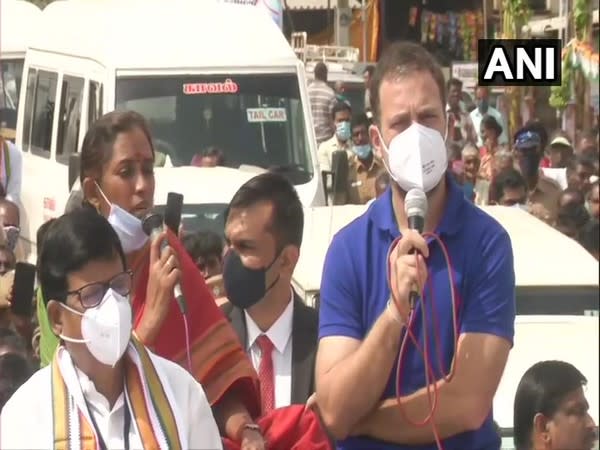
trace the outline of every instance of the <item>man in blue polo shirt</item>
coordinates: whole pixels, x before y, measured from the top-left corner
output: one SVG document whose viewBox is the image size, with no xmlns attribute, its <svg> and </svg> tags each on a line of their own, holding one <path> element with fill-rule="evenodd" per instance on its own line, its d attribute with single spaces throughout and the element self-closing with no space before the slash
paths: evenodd
<svg viewBox="0 0 600 450">
<path fill-rule="evenodd" d="M 426 329 L 432 343 L 428 347 L 438 389 L 434 421 L 445 450 L 499 450 L 500 440 L 493 423 L 492 402 L 512 345 L 515 309 L 515 284 L 512 249 L 508 234 L 496 221 L 465 199 L 462 191 L 446 173 L 447 163 L 443 135 L 445 128 L 445 88 L 443 74 L 432 56 L 418 44 L 396 43 L 389 46 L 378 63 L 373 79 L 371 100 L 374 119 L 370 132 L 373 145 L 393 180 L 389 189 L 372 204 L 365 214 L 340 231 L 334 238 L 327 253 L 321 285 L 320 336 L 316 369 L 316 399 L 325 424 L 336 439 L 338 449 L 348 450 L 437 449 L 432 425 L 418 427 L 411 422 L 424 420 L 430 410 L 425 381 L 425 365 L 414 345 L 408 344 L 403 364 L 400 391 L 396 392 L 396 363 L 409 315 L 408 299 L 413 285 L 427 286 L 424 293 L 425 314 L 419 301 L 414 311 L 416 316 L 411 330 L 423 345 L 422 314 L 426 319 Z M 452 275 L 458 296 L 458 347 L 454 349 L 451 292 L 447 267 L 439 244 L 408 229 L 404 206 L 405 193 L 416 186 L 427 193 L 429 207 L 424 231 L 436 232 L 447 248 L 453 265 Z M 389 257 L 391 293 L 387 280 L 388 248 L 399 235 L 401 240 Z M 448 374 L 453 358 L 455 362 L 454 377 L 449 381 L 441 380 L 441 373 Z M 401 399 L 408 421 L 398 407 L 397 394 Z M 436 353 L 436 339 L 440 346 L 441 368 Z M 411 248 L 416 248 L 422 256 L 408 255 Z"/>
</svg>

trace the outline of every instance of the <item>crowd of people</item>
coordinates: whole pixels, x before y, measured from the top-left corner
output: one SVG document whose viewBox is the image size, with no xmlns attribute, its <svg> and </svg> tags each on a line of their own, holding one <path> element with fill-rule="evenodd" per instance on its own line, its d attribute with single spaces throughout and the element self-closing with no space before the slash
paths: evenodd
<svg viewBox="0 0 600 450">
<path fill-rule="evenodd" d="M 95 448 L 123 448 L 281 450 L 499 449 L 501 440 L 491 412 L 494 395 L 514 342 L 515 280 L 512 246 L 504 228 L 475 205 L 521 206 L 598 254 L 598 135 L 582 134 L 575 146 L 562 134 L 549 139 L 537 121 L 526 124 L 508 143 L 501 114 L 489 106 L 487 89 L 477 88 L 478 108 L 468 114 L 457 100 L 462 88 L 457 80 L 446 82 L 436 60 L 418 44 L 394 43 L 384 52 L 374 71 L 368 69 L 368 111 L 357 113 L 327 85 L 326 67 L 318 65 L 310 89 L 321 170 L 331 172 L 333 153 L 343 149 L 349 158 L 347 201 L 372 206 L 333 238 L 324 263 L 318 311 L 306 305 L 291 286 L 303 242 L 304 211 L 296 190 L 285 177 L 272 171 L 258 175 L 241 186 L 228 205 L 223 237 L 203 230 L 175 233 L 167 229 L 152 240 L 143 229 L 142 220 L 153 208 L 156 156 L 146 119 L 132 111 L 109 112 L 89 127 L 81 147 L 81 198 L 62 216 L 44 223 L 37 235 L 37 285 L 34 317 L 22 317 L 11 310 L 15 264 L 18 260 L 19 196 L 0 198 L 0 449 L 69 448 L 85 443 Z M 514 437 L 517 450 L 591 449 L 597 432 L 583 391 L 588 379 L 569 363 L 543 360 L 524 373 L 514 400 Z M 427 193 L 429 207 L 422 235 L 410 229 L 404 208 L 405 193 L 415 186 Z M 220 155 L 201 154 L 200 161 Z"/>
<path fill-rule="evenodd" d="M 447 117 L 444 133 L 447 150 L 448 167 L 468 199 L 480 206 L 497 205 L 520 207 L 579 242 L 592 254 L 598 258 L 599 211 L 598 202 L 599 159 L 597 130 L 582 131 L 572 140 L 561 130 L 550 132 L 537 120 L 531 119 L 509 139 L 505 115 L 491 105 L 490 89 L 481 85 L 475 89 L 476 107 L 468 112 L 463 101 L 463 82 L 453 78 L 446 82 L 445 110 Z M 384 167 L 382 155 L 377 154 L 369 128 L 373 122 L 370 104 L 366 103 L 366 110 L 354 110 L 351 104 L 328 85 L 328 73 L 326 63 L 318 63 L 314 71 L 315 81 L 308 86 L 317 139 L 319 166 L 325 174 L 332 172 L 332 155 L 337 151 L 346 151 L 348 161 L 348 176 L 345 202 L 351 204 L 365 204 L 377 197 L 389 183 L 388 170 Z M 372 68 L 365 70 L 366 92 L 369 92 Z"/>
</svg>

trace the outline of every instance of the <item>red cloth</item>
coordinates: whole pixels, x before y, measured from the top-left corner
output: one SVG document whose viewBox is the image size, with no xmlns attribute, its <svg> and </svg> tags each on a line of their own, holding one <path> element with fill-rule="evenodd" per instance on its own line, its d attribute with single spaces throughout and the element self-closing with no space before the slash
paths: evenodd
<svg viewBox="0 0 600 450">
<path fill-rule="evenodd" d="M 544 156 L 541 160 L 540 163 L 540 168 L 550 168 L 551 166 L 551 162 L 549 158 Z"/>
<path fill-rule="evenodd" d="M 192 365 L 191 374 L 202 384 L 211 405 L 217 403 L 226 392 L 234 392 L 243 403 L 253 417 L 260 416 L 260 402 L 257 375 L 230 324 L 216 303 L 202 275 L 181 243 L 178 237 L 169 232 L 168 237 L 169 244 L 178 256 L 182 273 L 181 286 L 187 305 L 187 319 L 189 327 L 189 340 Z M 145 344 L 160 356 L 180 364 L 187 369 L 186 338 L 183 317 L 174 298 L 155 342 Z M 139 268 L 140 276 L 133 298 L 134 330 L 138 326 L 144 313 L 147 286 L 149 277 L 149 251 L 147 251 L 142 264 Z"/>
<path fill-rule="evenodd" d="M 293 405 L 288 407 L 276 409 L 259 420 L 258 424 L 263 432 L 269 450 L 333 450 L 331 442 L 324 430 L 317 415 L 314 411 L 305 409 L 305 405 Z M 241 450 L 240 444 L 224 438 L 224 449 L 229 450 Z"/>
<path fill-rule="evenodd" d="M 270 413 L 275 407 L 274 376 L 274 370 L 272 354 L 274 349 L 274 345 L 267 335 L 262 335 L 257 338 L 257 343 L 261 351 L 261 360 L 259 366 L 258 374 L 260 386 L 262 409 L 263 414 Z"/>
</svg>

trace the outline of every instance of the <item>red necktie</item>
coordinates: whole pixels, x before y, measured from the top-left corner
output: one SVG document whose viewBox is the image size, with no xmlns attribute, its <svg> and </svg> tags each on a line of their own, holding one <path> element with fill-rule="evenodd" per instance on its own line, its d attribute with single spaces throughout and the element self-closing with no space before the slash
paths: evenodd
<svg viewBox="0 0 600 450">
<path fill-rule="evenodd" d="M 261 351 L 261 358 L 258 372 L 260 384 L 262 409 L 263 415 L 268 413 L 274 409 L 275 400 L 274 389 L 274 371 L 272 355 L 274 346 L 270 339 L 265 335 L 262 335 L 257 338 L 257 343 Z"/>
</svg>

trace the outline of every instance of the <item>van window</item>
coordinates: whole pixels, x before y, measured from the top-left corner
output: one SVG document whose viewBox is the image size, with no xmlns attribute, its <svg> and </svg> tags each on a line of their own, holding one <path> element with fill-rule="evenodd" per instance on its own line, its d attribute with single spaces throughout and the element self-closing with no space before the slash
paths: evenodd
<svg viewBox="0 0 600 450">
<path fill-rule="evenodd" d="M 65 75 L 62 82 L 61 100 L 59 122 L 58 127 L 57 152 L 57 160 L 67 163 L 69 154 L 77 152 L 82 106 L 84 83 L 84 79 L 82 78 Z"/>
<path fill-rule="evenodd" d="M 186 166 L 197 160 L 196 156 L 214 145 L 220 149 L 224 157 L 222 165 L 235 168 L 244 165 L 256 166 L 266 169 L 276 170 L 286 176 L 295 185 L 307 183 L 313 178 L 312 161 L 300 94 L 297 74 L 264 74 L 208 75 L 116 78 L 116 109 L 131 109 L 140 113 L 148 120 L 158 151 L 167 154 L 174 166 Z"/>
<path fill-rule="evenodd" d="M 53 121 L 56 98 L 57 84 L 57 73 L 43 71 L 39 70 L 38 74 L 32 125 L 31 130 L 31 144 L 30 148 L 33 153 L 43 156 L 49 157 L 51 144 Z"/>
<path fill-rule="evenodd" d="M 24 115 L 23 129 L 22 150 L 26 152 L 30 150 L 31 131 L 33 114 L 35 101 L 35 91 L 37 79 L 37 70 L 30 68 L 28 72 L 26 93 Z"/>
<path fill-rule="evenodd" d="M 88 128 L 103 114 L 102 107 L 102 85 L 95 81 L 89 81 L 89 92 L 88 115 Z"/>
</svg>

